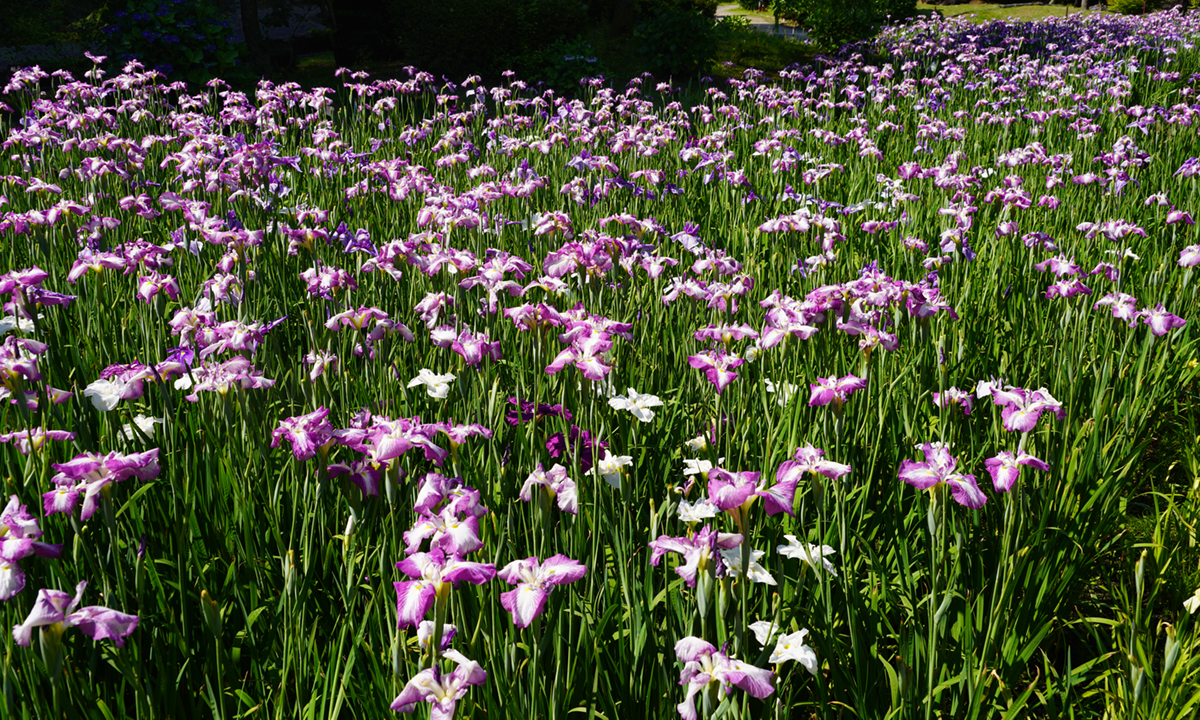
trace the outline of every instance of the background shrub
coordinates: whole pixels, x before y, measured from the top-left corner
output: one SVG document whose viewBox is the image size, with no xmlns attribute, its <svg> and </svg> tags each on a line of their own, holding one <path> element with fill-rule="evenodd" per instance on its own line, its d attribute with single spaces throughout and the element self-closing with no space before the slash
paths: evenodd
<svg viewBox="0 0 1200 720">
<path fill-rule="evenodd" d="M 227 79 L 240 79 L 248 73 L 242 65 L 243 46 L 234 35 L 229 15 L 208 0 L 128 0 L 122 9 L 112 11 L 109 25 L 105 29 L 113 59 L 122 62 L 137 58 L 149 69 L 157 69 L 173 80 L 183 79 L 193 83 L 200 83 L 217 76 Z"/>
<path fill-rule="evenodd" d="M 535 80 L 540 80 L 551 86 L 568 92 L 578 88 L 582 79 L 586 77 L 610 76 L 611 72 L 599 56 L 595 47 L 581 37 L 570 40 L 561 40 L 555 43 L 544 51 L 540 64 L 533 76 Z"/>
<path fill-rule="evenodd" d="M 684 6 L 668 7 L 654 11 L 633 30 L 638 55 L 644 68 L 661 79 L 669 77 L 680 78 L 707 71 L 716 55 L 717 43 L 713 20 L 693 9 Z"/>
<path fill-rule="evenodd" d="M 1135 14 L 1139 15 L 1146 11 L 1156 10 L 1155 3 L 1148 3 L 1143 0 L 1108 0 L 1107 5 L 1108 9 L 1113 12 L 1123 14 Z"/>
<path fill-rule="evenodd" d="M 904 4 L 905 0 L 775 0 L 781 9 L 780 16 L 797 22 L 806 29 L 814 41 L 824 50 L 834 50 L 847 43 L 864 39 L 872 35 L 878 25 L 880 5 Z"/>
<path fill-rule="evenodd" d="M 432 73 L 460 80 L 473 73 L 493 79 L 506 70 L 533 72 L 544 59 L 546 50 L 556 42 L 578 36 L 587 26 L 587 12 L 579 0 L 447 0 L 434 4 L 413 0 L 391 0 L 389 7 L 404 60 Z"/>
<path fill-rule="evenodd" d="M 101 15 L 105 4 L 100 0 L 5 0 L 0 10 L 0 46 L 14 46 L 43 45 L 62 42 L 89 43 L 100 39 Z"/>
</svg>

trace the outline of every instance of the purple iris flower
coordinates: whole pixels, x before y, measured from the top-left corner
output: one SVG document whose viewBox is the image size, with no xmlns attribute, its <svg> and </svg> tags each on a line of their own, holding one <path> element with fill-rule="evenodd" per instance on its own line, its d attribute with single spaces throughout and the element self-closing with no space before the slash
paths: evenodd
<svg viewBox="0 0 1200 720">
<path fill-rule="evenodd" d="M 384 474 L 383 469 L 366 461 L 353 461 L 349 463 L 332 463 L 326 469 L 328 476 L 332 478 L 344 475 L 361 490 L 364 496 L 371 497 L 378 497 L 380 485 Z"/>
<path fill-rule="evenodd" d="M 144 481 L 156 478 L 161 470 L 157 462 L 159 449 L 155 448 L 145 452 L 128 455 L 111 452 L 107 455 L 84 453 L 65 463 L 51 465 L 59 473 L 50 479 L 58 487 L 42 495 L 46 514 L 72 512 L 82 499 L 81 519 L 87 521 L 96 510 L 101 491 L 110 484 L 134 477 Z"/>
<path fill-rule="evenodd" d="M 1150 326 L 1152 334 L 1156 336 L 1161 336 L 1172 330 L 1186 325 L 1186 320 L 1165 310 L 1162 303 L 1158 303 L 1153 309 L 1142 309 L 1143 322 Z"/>
<path fill-rule="evenodd" d="M 448 593 L 455 582 L 464 581 L 479 585 L 492 579 L 496 574 L 494 565 L 466 561 L 452 556 L 448 558 L 442 551 L 436 549 L 428 553 L 422 552 L 416 553 L 397 563 L 396 567 L 414 580 L 394 582 L 397 593 L 398 628 L 417 626 L 432 606 L 439 593 Z"/>
<path fill-rule="evenodd" d="M 45 543 L 38 541 L 42 533 L 37 519 L 28 512 L 26 506 L 21 504 L 17 496 L 12 495 L 6 508 L 0 514 L 0 565 L 0 603 L 9 600 L 22 590 L 25 584 L 25 576 L 17 562 L 31 555 L 54 559 L 61 555 L 62 545 Z"/>
<path fill-rule="evenodd" d="M 551 469 L 545 470 L 542 464 L 538 463 L 537 468 L 528 477 L 519 494 L 521 500 L 528 502 L 533 500 L 533 487 L 541 486 L 550 499 L 556 501 L 560 510 L 573 514 L 578 514 L 577 484 L 568 476 L 566 468 L 559 464 L 555 464 Z"/>
<path fill-rule="evenodd" d="M 992 477 L 993 484 L 997 492 L 1009 492 L 1018 479 L 1021 466 L 1028 466 L 1041 471 L 1048 471 L 1049 467 L 1047 463 L 1022 451 L 1015 453 L 1008 451 L 1002 451 L 997 456 L 985 460 L 985 466 Z"/>
<path fill-rule="evenodd" d="M 280 441 L 286 439 L 291 445 L 296 460 L 305 461 L 314 457 L 319 449 L 332 439 L 334 429 L 328 420 L 329 409 L 321 407 L 311 413 L 282 420 L 279 426 L 272 433 L 271 447 L 278 447 Z"/>
<path fill-rule="evenodd" d="M 807 442 L 804 447 L 797 448 L 792 459 L 784 462 L 778 467 L 776 474 L 777 481 L 781 483 L 790 480 L 793 484 L 793 488 L 803 474 L 807 472 L 821 475 L 831 480 L 835 480 L 851 472 L 852 466 L 824 459 L 824 451 L 811 445 Z"/>
<path fill-rule="evenodd" d="M 933 393 L 933 402 L 937 408 L 946 408 L 953 405 L 957 405 L 962 409 L 964 416 L 969 416 L 973 405 L 973 398 L 969 392 L 961 390 L 955 387 L 950 387 L 943 393 L 937 392 Z"/>
<path fill-rule="evenodd" d="M 481 548 L 482 544 L 478 536 L 479 518 L 471 514 L 461 519 L 453 506 L 447 505 L 437 513 L 424 512 L 409 531 L 404 532 L 406 547 L 405 552 L 409 554 L 415 553 L 426 539 L 430 539 L 430 549 L 442 550 L 454 556 L 463 556 Z"/>
<path fill-rule="evenodd" d="M 74 432 L 59 430 L 46 430 L 40 426 L 30 430 L 17 430 L 10 433 L 0 434 L 0 443 L 11 442 L 22 455 L 28 455 L 32 452 L 39 451 L 46 440 L 61 441 L 73 441 L 77 437 Z"/>
<path fill-rule="evenodd" d="M 184 375 L 175 382 L 175 388 L 192 389 L 191 394 L 183 396 L 190 402 L 198 402 L 200 392 L 215 392 L 225 396 L 235 385 L 247 389 L 258 389 L 272 387 L 276 381 L 263 376 L 261 371 L 253 367 L 250 359 L 239 355 L 221 363 L 207 363 L 193 368 L 190 376 Z"/>
<path fill-rule="evenodd" d="M 480 495 L 479 491 L 467 485 L 458 477 L 448 478 L 438 473 L 431 472 L 426 474 L 418 486 L 417 498 L 413 508 L 415 512 L 436 514 L 446 509 L 461 516 L 480 518 L 489 511 L 480 504 Z"/>
<path fill-rule="evenodd" d="M 712 352 L 706 351 L 687 358 L 690 366 L 696 369 L 703 370 L 709 382 L 713 384 L 719 394 L 739 375 L 731 370 L 741 365 L 746 361 L 735 356 L 727 354 L 723 351 Z"/>
<path fill-rule="evenodd" d="M 774 692 L 774 673 L 728 656 L 709 643 L 697 637 L 685 637 L 675 644 L 676 657 L 685 664 L 680 676 L 680 685 L 687 685 L 685 699 L 676 708 L 683 720 L 699 720 L 694 697 L 711 684 L 716 684 L 719 699 L 732 693 L 734 687 L 742 689 L 755 698 L 766 698 Z"/>
<path fill-rule="evenodd" d="M 1142 313 L 1136 309 L 1137 298 L 1126 293 L 1114 292 L 1106 295 L 1093 305 L 1093 310 L 1098 310 L 1102 307 L 1106 306 L 1110 307 L 1114 318 L 1129 322 L 1130 328 L 1136 324 Z"/>
<path fill-rule="evenodd" d="M 468 659 L 456 650 L 447 650 L 442 656 L 457 663 L 456 670 L 446 674 L 437 666 L 423 670 L 409 680 L 390 706 L 392 710 L 411 714 L 421 702 L 431 703 L 430 720 L 452 720 L 458 700 L 462 698 L 470 687 L 484 683 L 488 675 L 477 662 Z"/>
<path fill-rule="evenodd" d="M 648 544 L 652 550 L 651 564 L 657 567 L 663 555 L 669 552 L 678 553 L 684 556 L 684 564 L 677 567 L 676 571 L 689 587 L 695 587 L 698 574 L 706 571 L 711 563 L 716 576 L 724 575 L 724 564 L 717 550 L 722 549 L 728 550 L 739 546 L 743 540 L 743 535 L 734 533 L 719 533 L 711 530 L 707 524 L 690 537 L 673 538 L 663 535 Z"/>
<path fill-rule="evenodd" d="M 411 419 L 401 418 L 394 421 L 382 418 L 365 431 L 363 439 L 371 441 L 369 447 L 360 442 L 350 446 L 363 452 L 369 452 L 372 462 L 383 463 L 398 457 L 414 447 L 420 447 L 427 459 L 439 466 L 449 457 L 450 452 L 435 444 L 433 440 L 437 433 L 437 426 L 422 424 L 418 416 Z"/>
<path fill-rule="evenodd" d="M 528 627 L 534 618 L 542 613 L 550 592 L 555 586 L 574 582 L 585 576 L 587 567 L 561 554 L 557 554 L 540 562 L 536 556 L 512 562 L 496 573 L 497 577 L 517 588 L 501 594 L 501 604 L 512 616 L 515 625 L 521 628 Z"/>
<path fill-rule="evenodd" d="M 833 404 L 837 410 L 845 403 L 849 395 L 856 391 L 866 388 L 868 380 L 851 375 L 840 378 L 831 377 L 825 378 L 818 377 L 817 382 L 810 384 L 811 393 L 809 406 L 821 406 Z"/>
<path fill-rule="evenodd" d="M 569 423 L 573 420 L 573 414 L 561 404 L 553 405 L 544 403 L 538 404 L 531 401 L 520 401 L 516 397 L 507 398 L 507 403 L 517 406 L 506 413 L 506 423 L 515 426 L 531 420 L 535 421 L 547 417 L 561 417 Z"/>
<path fill-rule="evenodd" d="M 761 473 L 745 471 L 735 473 L 716 467 L 709 470 L 708 481 L 709 498 L 719 509 L 727 511 L 736 511 L 747 506 L 755 498 L 762 497 L 767 515 L 774 515 L 784 512 L 794 516 L 792 509 L 798 476 L 788 474 L 776 475 L 776 484 L 768 488 L 765 480 L 760 482 Z"/>
<path fill-rule="evenodd" d="M 85 580 L 77 585 L 74 598 L 68 593 L 58 590 L 41 589 L 30 613 L 22 624 L 13 627 L 13 636 L 19 646 L 30 647 L 33 628 L 61 623 L 63 627 L 79 627 L 82 632 L 93 640 L 112 639 L 118 648 L 124 645 L 124 640 L 138 625 L 140 618 L 103 607 L 91 606 L 75 610 L 87 584 Z"/>
<path fill-rule="evenodd" d="M 949 485 L 952 495 L 957 502 L 970 508 L 976 509 L 982 507 L 988 500 L 979 488 L 973 475 L 956 472 L 957 459 L 951 456 L 947 447 L 940 443 L 925 443 L 920 446 L 925 458 L 924 462 L 917 462 L 907 459 L 903 460 L 899 473 L 899 479 L 919 489 L 930 489 L 942 483 Z"/>
<path fill-rule="evenodd" d="M 1043 413 L 1050 412 L 1060 421 L 1066 418 L 1065 408 L 1044 388 L 1034 391 L 1013 387 L 1002 389 L 991 387 L 990 393 L 995 403 L 1003 407 L 1002 416 L 1002 425 L 1008 431 L 1026 433 L 1032 431 Z"/>
<path fill-rule="evenodd" d="M 1180 267 L 1192 267 L 1200 263 L 1200 244 L 1188 246 L 1181 251 L 1179 259 L 1177 262 Z"/>
</svg>

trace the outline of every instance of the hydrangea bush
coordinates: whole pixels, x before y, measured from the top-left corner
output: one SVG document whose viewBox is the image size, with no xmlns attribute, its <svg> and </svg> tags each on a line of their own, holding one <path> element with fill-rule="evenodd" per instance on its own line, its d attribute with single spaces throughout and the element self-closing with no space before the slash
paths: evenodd
<svg viewBox="0 0 1200 720">
<path fill-rule="evenodd" d="M 341 717 L 429 711 L 431 717 L 886 717 L 1148 714 L 1197 702 L 1199 645 L 1186 608 L 1154 609 L 1166 544 L 1127 567 L 1113 548 L 1161 425 L 1195 379 L 1197 103 L 1199 19 L 1176 11 L 1142 18 L 1081 17 L 1030 24 L 916 21 L 807 67 L 688 90 L 642 77 L 619 89 L 588 79 L 575 100 L 518 81 L 443 83 L 422 72 L 383 81 L 340 71 L 336 89 L 261 82 L 251 97 L 218 80 L 192 87 L 134 61 L 114 76 L 20 69 L 4 89 L 0 227 L 8 263 L 0 274 L 0 451 L 9 503 L 0 518 L 0 611 L 14 632 L 4 664 L 4 716 Z"/>
</svg>

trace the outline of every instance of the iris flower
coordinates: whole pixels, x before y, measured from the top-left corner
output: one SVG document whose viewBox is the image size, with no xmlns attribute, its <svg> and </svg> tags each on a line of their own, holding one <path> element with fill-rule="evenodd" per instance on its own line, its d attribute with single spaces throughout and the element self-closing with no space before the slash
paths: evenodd
<svg viewBox="0 0 1200 720">
<path fill-rule="evenodd" d="M 470 686 L 483 684 L 488 675 L 477 662 L 470 660 L 456 650 L 448 650 L 442 655 L 458 664 L 455 670 L 447 674 L 437 667 L 425 669 L 409 680 L 390 706 L 393 711 L 412 713 L 420 702 L 431 703 L 430 720 L 449 720 L 453 718 L 457 701 L 465 695 Z"/>
<path fill-rule="evenodd" d="M 433 621 L 422 621 L 418 626 L 417 630 L 418 646 L 423 650 L 427 650 L 433 636 L 435 626 Z M 455 635 L 457 634 L 457 627 L 449 623 L 444 623 L 440 643 L 440 651 L 444 651 L 449 648 Z"/>
<path fill-rule="evenodd" d="M 790 660 L 794 660 L 802 664 L 811 674 L 815 675 L 817 671 L 817 657 L 812 648 L 802 642 L 809 632 L 806 628 L 790 634 L 779 634 L 780 628 L 777 624 L 767 621 L 758 621 L 748 626 L 752 631 L 760 644 L 766 647 L 778 633 L 775 647 L 769 659 L 770 664 L 778 664 Z"/>
<path fill-rule="evenodd" d="M 797 448 L 793 455 L 793 459 L 784 462 L 777 468 L 776 477 L 778 482 L 782 483 L 789 480 L 794 483 L 806 472 L 818 474 L 830 479 L 835 480 L 851 472 L 852 466 L 824 459 L 824 450 L 815 447 L 809 442 L 803 447 Z"/>
<path fill-rule="evenodd" d="M 652 551 L 651 564 L 657 567 L 663 556 L 670 552 L 682 554 L 685 563 L 677 567 L 676 571 L 689 587 L 695 587 L 698 574 L 704 572 L 711 566 L 718 577 L 724 574 L 725 567 L 723 560 L 717 551 L 736 548 L 743 542 L 742 534 L 713 532 L 707 524 L 691 537 L 682 537 L 674 538 L 663 535 L 648 544 Z"/>
<path fill-rule="evenodd" d="M 748 571 L 743 572 L 742 553 L 742 547 L 728 550 L 720 550 L 721 557 L 726 566 L 728 577 L 735 578 L 745 575 L 751 582 L 773 585 L 777 584 L 773 577 L 759 562 L 766 552 L 751 548 L 749 567 Z"/>
<path fill-rule="evenodd" d="M 1049 467 L 1047 463 L 1022 451 L 1016 453 L 1005 451 L 992 458 L 985 460 L 985 465 L 992 478 L 994 487 L 997 492 L 1009 492 L 1018 479 L 1021 466 L 1029 466 L 1040 471 L 1048 471 Z"/>
<path fill-rule="evenodd" d="M 1154 308 L 1142 310 L 1143 322 L 1150 326 L 1152 334 L 1156 336 L 1161 336 L 1172 330 L 1186 325 L 1186 320 L 1165 310 L 1162 303 L 1158 303 Z"/>
<path fill-rule="evenodd" d="M 454 583 L 464 581 L 479 585 L 492 579 L 496 574 L 494 565 L 466 561 L 454 556 L 448 558 L 441 550 L 436 549 L 428 553 L 422 552 L 416 553 L 397 563 L 396 567 L 414 580 L 394 582 L 397 593 L 398 628 L 415 627 L 423 620 L 439 594 L 447 594 Z"/>
<path fill-rule="evenodd" d="M 348 463 L 332 463 L 327 466 L 326 471 L 328 477 L 333 478 L 344 476 L 362 491 L 363 496 L 378 497 L 380 485 L 384 474 L 383 470 L 378 466 L 366 461 L 355 460 Z"/>
<path fill-rule="evenodd" d="M 959 389 L 955 387 L 950 387 L 943 393 L 937 392 L 933 393 L 933 402 L 937 408 L 946 408 L 952 405 L 957 405 L 962 409 L 964 416 L 969 416 L 971 412 L 973 403 L 973 399 L 970 393 Z"/>
<path fill-rule="evenodd" d="M 723 351 L 713 352 L 707 351 L 687 358 L 691 367 L 704 371 L 707 379 L 715 386 L 718 395 L 739 375 L 731 370 L 741 365 L 746 361 L 735 356 L 727 354 Z"/>
<path fill-rule="evenodd" d="M 632 464 L 632 456 L 615 456 L 605 447 L 603 458 L 592 468 L 592 474 L 597 474 L 606 482 L 619 490 L 622 485 L 622 478 L 627 472 L 623 469 Z"/>
<path fill-rule="evenodd" d="M 1026 433 L 1032 431 L 1043 413 L 1049 412 L 1060 420 L 1065 419 L 1066 415 L 1064 408 L 1045 388 L 1033 391 L 1015 387 L 1007 387 L 1003 389 L 992 387 L 990 393 L 995 403 L 1004 407 L 1002 414 L 1002 425 L 1008 431 Z"/>
<path fill-rule="evenodd" d="M 685 637 L 675 644 L 676 657 L 685 664 L 680 676 L 680 685 L 687 685 L 685 700 L 676 707 L 683 720 L 698 720 L 698 715 L 695 705 L 695 695 L 712 685 L 716 686 L 718 697 L 731 694 L 735 686 L 760 699 L 770 696 L 773 692 L 774 672 L 734 659 L 719 651 L 711 644 L 697 637 Z"/>
<path fill-rule="evenodd" d="M 32 452 L 39 451 L 47 440 L 60 441 L 73 441 L 77 437 L 74 432 L 59 430 L 46 430 L 40 426 L 30 430 L 16 430 L 10 433 L 0 434 L 0 443 L 6 443 L 11 442 L 22 455 L 28 455 Z"/>
<path fill-rule="evenodd" d="M 278 447 L 281 440 L 287 440 L 290 444 L 297 460 L 305 461 L 314 457 L 319 449 L 332 439 L 334 430 L 328 419 L 328 408 L 321 407 L 311 413 L 284 419 L 272 433 L 271 447 Z"/>
<path fill-rule="evenodd" d="M 426 474 L 418 486 L 417 498 L 412 510 L 419 513 L 436 512 L 439 505 L 460 515 L 480 518 L 489 511 L 480 504 L 480 495 L 479 491 L 467 485 L 458 477 L 448 478 L 438 473 L 431 472 Z"/>
<path fill-rule="evenodd" d="M 722 510 L 731 511 L 748 508 L 754 498 L 762 497 L 767 515 L 775 515 L 782 512 L 794 516 L 792 509 L 798 477 L 785 473 L 781 476 L 777 474 L 776 483 L 768 488 L 765 481 L 760 481 L 761 474 L 756 472 L 745 472 L 733 473 L 720 468 L 713 468 L 709 473 L 708 491 L 710 500 Z"/>
<path fill-rule="evenodd" d="M 776 645 L 769 659 L 771 664 L 779 664 L 788 660 L 793 660 L 801 664 L 811 674 L 815 676 L 818 668 L 818 661 L 815 651 L 803 642 L 809 631 L 803 628 L 794 633 L 780 635 L 777 640 Z"/>
<path fill-rule="evenodd" d="M 96 409 L 105 412 L 114 409 L 121 399 L 125 389 L 125 383 L 103 379 L 99 379 L 88 385 L 83 391 L 83 396 L 89 398 Z"/>
<path fill-rule="evenodd" d="M 25 584 L 25 576 L 17 562 L 31 555 L 54 559 L 61 555 L 62 545 L 45 543 L 38 540 L 42 535 L 38 520 L 28 512 L 26 506 L 22 505 L 16 495 L 12 495 L 8 504 L 0 514 L 0 603 L 9 600 L 22 590 Z"/>
<path fill-rule="evenodd" d="M 1106 306 L 1110 307 L 1113 317 L 1117 319 L 1129 322 L 1131 328 L 1143 314 L 1136 309 L 1137 298 L 1126 293 L 1113 292 L 1105 295 L 1093 305 L 1093 310 L 1098 310 L 1102 307 Z"/>
<path fill-rule="evenodd" d="M 463 556 L 482 548 L 482 543 L 478 536 L 479 518 L 471 514 L 461 519 L 454 506 L 447 504 L 436 514 L 425 512 L 404 535 L 406 546 L 405 552 L 410 554 L 416 552 L 425 539 L 431 539 L 430 545 L 431 549 L 440 549 L 454 556 Z"/>
<path fill-rule="evenodd" d="M 578 510 L 577 488 L 575 483 L 567 474 L 567 469 L 557 463 L 548 471 L 544 470 L 543 465 L 538 463 L 536 470 L 529 475 L 519 494 L 520 499 L 527 502 L 532 501 L 532 494 L 534 486 L 541 486 L 552 500 L 556 500 L 559 508 L 565 512 L 577 514 Z"/>
<path fill-rule="evenodd" d="M 431 397 L 437 399 L 446 399 L 450 390 L 450 384 L 457 377 L 453 374 L 437 374 L 425 367 L 419 371 L 418 375 L 407 384 L 408 389 L 421 385 L 425 385 L 427 394 Z"/>
<path fill-rule="evenodd" d="M 133 423 L 128 423 L 123 425 L 121 431 L 118 433 L 120 437 L 130 442 L 137 440 L 143 435 L 152 439 L 155 433 L 156 425 L 165 423 L 165 418 L 156 418 L 139 414 L 134 417 Z M 133 429 L 136 425 L 137 430 Z"/>
<path fill-rule="evenodd" d="M 721 509 L 704 497 L 693 504 L 685 500 L 681 500 L 677 509 L 677 513 L 680 520 L 686 523 L 691 524 L 702 522 L 703 520 L 716 517 Z"/>
<path fill-rule="evenodd" d="M 788 534 L 783 536 L 788 540 L 788 545 L 777 546 L 777 552 L 785 557 L 797 559 L 807 564 L 815 570 L 821 568 L 837 578 L 838 574 L 834 565 L 824 557 L 836 553 L 833 548 L 827 545 L 816 545 L 799 541 L 796 536 Z"/>
<path fill-rule="evenodd" d="M 616 396 L 608 400 L 608 404 L 613 408 L 619 410 L 628 410 L 635 418 L 644 423 L 650 422 L 655 417 L 655 412 L 651 408 L 664 405 L 658 396 L 647 394 L 641 394 L 629 387 L 627 396 Z"/>
<path fill-rule="evenodd" d="M 925 443 L 920 446 L 925 458 L 924 462 L 917 462 L 907 459 L 903 460 L 899 473 L 899 479 L 919 489 L 930 489 L 940 484 L 949 485 L 952 495 L 957 502 L 972 509 L 978 509 L 987 502 L 987 498 L 978 487 L 974 475 L 956 472 L 957 459 L 951 456 L 947 447 L 940 443 Z"/>
<path fill-rule="evenodd" d="M 60 624 L 63 628 L 77 627 L 93 640 L 112 639 L 118 648 L 124 645 L 124 640 L 138 625 L 140 618 L 103 607 L 91 606 L 75 610 L 87 584 L 85 580 L 77 585 L 74 599 L 69 593 L 58 590 L 41 589 L 30 613 L 22 624 L 13 627 L 13 636 L 19 646 L 30 647 L 33 628 Z"/>
<path fill-rule="evenodd" d="M 1186 246 L 1180 253 L 1177 263 L 1180 267 L 1192 267 L 1200 263 L 1200 244 Z"/>
<path fill-rule="evenodd" d="M 516 589 L 500 594 L 501 606 L 511 614 L 515 625 L 521 628 L 528 627 L 534 618 L 542 613 L 550 592 L 556 585 L 572 583 L 582 578 L 587 572 L 587 567 L 559 553 L 540 563 L 536 556 L 512 562 L 496 573 L 497 577 L 512 585 L 516 585 Z"/>
<path fill-rule="evenodd" d="M 817 377 L 817 382 L 810 384 L 811 393 L 809 405 L 814 407 L 833 404 L 837 410 L 845 403 L 849 395 L 856 391 L 866 388 L 868 380 L 851 375 L 840 378 L 831 377 L 825 378 Z"/>
<path fill-rule="evenodd" d="M 93 453 L 84 453 L 65 463 L 51 465 L 58 473 L 50 479 L 58 487 L 42 495 L 46 515 L 62 512 L 71 512 L 82 501 L 81 520 L 88 521 L 98 506 L 101 491 L 110 484 L 134 477 L 144 481 L 156 478 L 161 470 L 157 461 L 159 449 L 155 448 L 145 452 L 125 455 L 114 452 L 104 455 Z"/>
</svg>

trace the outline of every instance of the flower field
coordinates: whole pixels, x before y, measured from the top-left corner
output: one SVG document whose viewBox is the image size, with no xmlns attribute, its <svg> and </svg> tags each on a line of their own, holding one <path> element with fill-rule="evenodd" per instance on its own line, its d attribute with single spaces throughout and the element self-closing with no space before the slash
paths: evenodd
<svg viewBox="0 0 1200 720">
<path fill-rule="evenodd" d="M 1171 579 L 1195 571 L 1200 472 L 1195 388 L 1200 138 L 1200 15 L 1172 11 L 1139 18 L 1076 15 L 1033 23 L 916 21 L 806 68 L 680 88 L 645 76 L 623 88 L 592 80 L 574 100 L 518 81 L 452 83 L 413 70 L 400 81 L 341 72 L 333 89 L 261 83 L 252 97 L 221 83 L 168 85 L 136 63 L 86 74 L 17 70 L 0 97 L 0 296 L 0 473 L 9 502 L 0 517 L 0 612 L 7 623 L 0 718 L 378 718 L 396 711 L 437 718 L 1192 717 L 1200 703 L 1200 637 L 1190 618 L 1200 598 L 1167 602 Z M 1149 516 L 1148 537 L 1132 542 L 1127 522 Z"/>
</svg>

